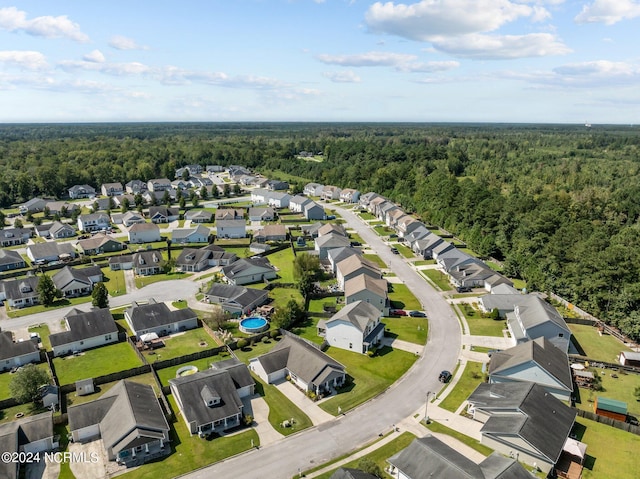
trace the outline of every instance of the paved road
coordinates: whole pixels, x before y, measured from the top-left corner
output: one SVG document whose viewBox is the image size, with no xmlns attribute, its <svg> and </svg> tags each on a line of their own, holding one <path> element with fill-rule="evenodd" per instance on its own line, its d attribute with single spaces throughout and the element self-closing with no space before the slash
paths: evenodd
<svg viewBox="0 0 640 479">
<path fill-rule="evenodd" d="M 277 479 L 290 478 L 299 472 L 328 461 L 371 440 L 413 414 L 424 405 L 427 392 L 440 390 L 437 376 L 442 369 L 453 370 L 461 350 L 461 333 L 458 321 L 448 303 L 422 279 L 416 271 L 397 255 L 393 255 L 387 245 L 351 211 L 334 207 L 347 222 L 379 255 L 418 298 L 430 318 L 429 338 L 421 356 L 407 374 L 381 395 L 345 415 L 282 440 L 188 474 L 184 477 L 201 479 L 215 477 L 254 478 L 258 475 L 266 479 Z"/>
</svg>

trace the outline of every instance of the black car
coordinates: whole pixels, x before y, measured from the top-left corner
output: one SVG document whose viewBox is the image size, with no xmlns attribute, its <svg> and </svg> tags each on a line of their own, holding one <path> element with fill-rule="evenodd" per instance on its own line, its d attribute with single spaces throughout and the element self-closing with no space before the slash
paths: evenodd
<svg viewBox="0 0 640 479">
<path fill-rule="evenodd" d="M 422 318 L 426 317 L 426 314 L 424 312 L 415 310 L 410 312 L 409 311 L 409 316 L 414 317 L 422 317 Z"/>
<path fill-rule="evenodd" d="M 397 248 L 393 247 L 392 246 L 391 251 L 394 254 L 399 254 L 399 252 Z"/>
<path fill-rule="evenodd" d="M 438 378 L 440 382 L 445 383 L 449 382 L 452 376 L 451 372 L 445 370 L 440 373 L 439 378 Z"/>
<path fill-rule="evenodd" d="M 467 293 L 472 292 L 472 289 L 469 287 L 459 286 L 461 287 L 456 287 L 456 291 L 459 293 Z"/>
</svg>

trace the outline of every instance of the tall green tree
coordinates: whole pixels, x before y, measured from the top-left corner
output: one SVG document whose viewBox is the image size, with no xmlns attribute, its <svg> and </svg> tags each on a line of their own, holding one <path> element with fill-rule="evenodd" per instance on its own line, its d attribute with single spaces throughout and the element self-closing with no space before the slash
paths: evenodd
<svg viewBox="0 0 640 479">
<path fill-rule="evenodd" d="M 9 383 L 9 391 L 12 397 L 20 403 L 35 402 L 39 401 L 40 397 L 38 392 L 41 387 L 50 383 L 50 379 L 45 369 L 42 369 L 33 364 L 28 364 L 23 366 L 14 374 L 13 374 Z"/>
<path fill-rule="evenodd" d="M 103 282 L 98 282 L 94 287 L 92 294 L 92 306 L 99 308 L 108 308 L 109 306 L 108 290 Z"/>
<path fill-rule="evenodd" d="M 60 296 L 60 292 L 57 289 L 52 279 L 49 275 L 43 274 L 38 281 L 37 290 L 40 302 L 45 306 L 49 306 Z"/>
</svg>

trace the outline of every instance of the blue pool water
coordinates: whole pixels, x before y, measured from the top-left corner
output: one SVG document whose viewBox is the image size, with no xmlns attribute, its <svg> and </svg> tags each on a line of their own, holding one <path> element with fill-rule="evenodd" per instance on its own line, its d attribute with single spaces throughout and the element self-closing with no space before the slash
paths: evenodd
<svg viewBox="0 0 640 479">
<path fill-rule="evenodd" d="M 268 324 L 267 320 L 261 317 L 249 317 L 241 320 L 240 325 L 240 330 L 246 333 L 256 333 L 261 332 L 268 329 Z"/>
</svg>

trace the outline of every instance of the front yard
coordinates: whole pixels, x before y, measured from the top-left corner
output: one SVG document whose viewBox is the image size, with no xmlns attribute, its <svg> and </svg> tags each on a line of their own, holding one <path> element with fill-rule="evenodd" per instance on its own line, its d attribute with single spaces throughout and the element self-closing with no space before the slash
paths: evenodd
<svg viewBox="0 0 640 479">
<path fill-rule="evenodd" d="M 405 316 L 407 317 L 385 317 L 381 320 L 386 324 L 385 336 L 388 336 L 419 345 L 424 345 L 426 342 L 428 334 L 428 319 L 424 318 Z"/>
<path fill-rule="evenodd" d="M 503 331 L 506 327 L 505 320 L 501 319 L 495 320 L 489 317 L 483 317 L 483 313 L 478 309 L 467 303 L 461 303 L 459 306 L 466 319 L 469 326 L 470 335 L 503 337 Z"/>
<path fill-rule="evenodd" d="M 101 269 L 103 276 L 103 281 L 108 291 L 109 295 L 113 297 L 122 295 L 126 293 L 126 287 L 124 277 L 124 270 L 112 271 L 109 267 L 105 267 Z"/>
<path fill-rule="evenodd" d="M 78 380 L 97 377 L 141 366 L 142 362 L 133 349 L 127 342 L 121 342 L 83 352 L 80 356 L 71 356 L 54 358 L 53 362 L 60 385 L 71 384 Z"/>
<path fill-rule="evenodd" d="M 469 361 L 466 366 L 458 382 L 456 383 L 454 388 L 440 404 L 441 407 L 451 412 L 455 412 L 460 406 L 484 379 L 482 371 L 482 363 Z"/>
<path fill-rule="evenodd" d="M 188 278 L 192 274 L 188 273 L 176 272 L 165 274 L 158 274 L 147 276 L 136 276 L 135 283 L 137 288 L 142 288 L 150 284 L 162 281 L 171 280 L 179 280 Z"/>
<path fill-rule="evenodd" d="M 286 436 L 310 427 L 314 425 L 308 416 L 273 385 L 265 383 L 255 375 L 251 375 L 256 383 L 256 392 L 261 395 L 268 405 L 269 409 L 269 413 L 268 420 L 275 430 Z M 282 422 L 294 420 L 291 427 L 282 427 Z"/>
<path fill-rule="evenodd" d="M 345 366 L 350 380 L 347 386 L 341 390 L 339 394 L 320 403 L 319 406 L 328 413 L 334 415 L 338 415 L 338 408 L 345 412 L 359 405 L 381 393 L 401 377 L 413 364 L 417 360 L 417 355 L 399 350 L 394 350 L 389 347 L 380 348 L 374 358 L 366 355 L 348 351 L 333 347 L 329 347 L 325 352 L 330 356 Z"/>
<path fill-rule="evenodd" d="M 415 310 L 421 310 L 422 308 L 421 304 L 405 284 L 399 283 L 390 283 L 390 292 L 387 294 L 391 303 L 391 307 L 396 309 Z"/>
<path fill-rule="evenodd" d="M 432 282 L 442 291 L 448 291 L 454 288 L 449 281 L 448 276 L 441 271 L 436 269 L 427 269 L 420 272 L 424 275 Z"/>
<path fill-rule="evenodd" d="M 219 361 L 220 361 L 232 358 L 227 352 L 217 355 L 192 361 L 162 369 L 157 370 L 158 376 L 163 386 L 169 386 L 169 379 L 175 379 L 177 370 L 185 366 L 190 365 L 196 366 L 199 371 L 210 369 L 210 364 Z M 158 350 L 158 360 L 163 360 L 162 352 Z"/>
</svg>

